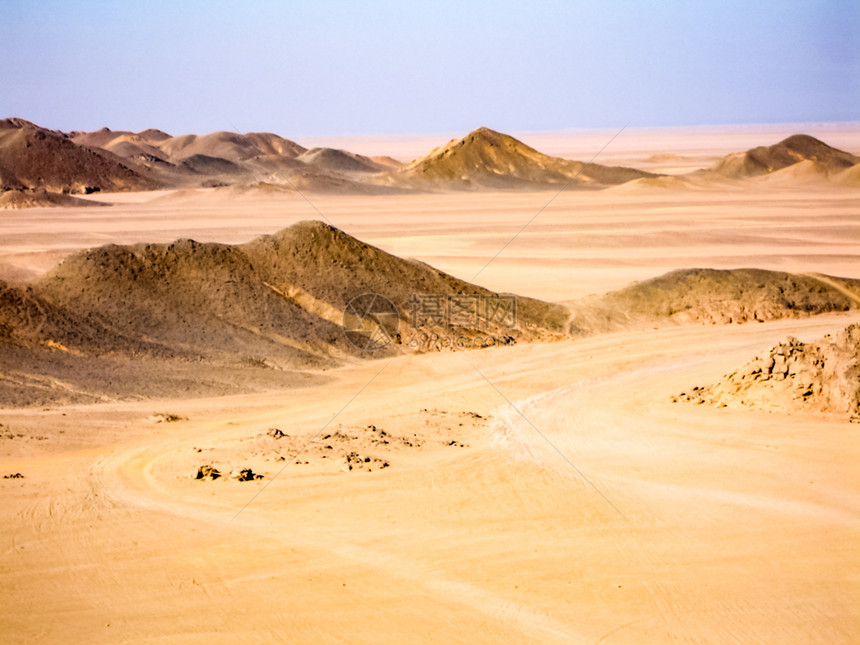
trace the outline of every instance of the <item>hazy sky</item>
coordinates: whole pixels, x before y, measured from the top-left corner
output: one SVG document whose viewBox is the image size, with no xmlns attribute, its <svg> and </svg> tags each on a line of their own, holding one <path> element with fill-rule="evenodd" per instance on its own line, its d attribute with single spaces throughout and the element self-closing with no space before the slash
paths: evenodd
<svg viewBox="0 0 860 645">
<path fill-rule="evenodd" d="M 175 134 L 219 130 L 271 130 L 287 136 L 459 132 L 483 125 L 507 131 L 658 126 L 739 123 L 860 120 L 860 1 L 722 0 L 549 2 L 523 0 L 403 2 L 374 1 L 230 2 L 213 1 L 47 2 L 0 0 L 0 116 L 20 116 L 48 127 L 63 129 L 142 129 L 155 126 Z"/>
</svg>

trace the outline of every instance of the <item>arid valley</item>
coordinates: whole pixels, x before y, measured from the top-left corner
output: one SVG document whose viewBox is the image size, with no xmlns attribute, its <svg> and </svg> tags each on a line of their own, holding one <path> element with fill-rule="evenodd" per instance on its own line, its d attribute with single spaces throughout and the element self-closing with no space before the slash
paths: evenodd
<svg viewBox="0 0 860 645">
<path fill-rule="evenodd" d="M 50 144 L 46 158 L 68 153 L 85 178 L 41 172 L 5 174 L 7 208 L 0 211 L 0 488 L 1 640 L 6 642 L 199 643 L 220 640 L 293 643 L 852 643 L 860 637 L 860 440 L 860 215 L 860 132 L 845 125 L 629 130 L 589 164 L 613 132 L 522 133 L 513 138 L 485 129 L 452 138 L 336 138 L 286 146 L 281 138 L 245 135 L 184 138 L 158 133 L 57 133 L 8 119 L 0 143 L 9 156 Z M 516 300 L 511 320 L 464 316 L 470 303 Z M 443 298 L 451 319 L 414 319 L 415 296 Z M 387 322 L 378 311 L 354 311 L 354 298 L 374 292 L 394 303 Z M 354 334 L 387 342 L 357 348 Z M 33 144 L 18 148 L 13 137 L 33 136 Z"/>
</svg>

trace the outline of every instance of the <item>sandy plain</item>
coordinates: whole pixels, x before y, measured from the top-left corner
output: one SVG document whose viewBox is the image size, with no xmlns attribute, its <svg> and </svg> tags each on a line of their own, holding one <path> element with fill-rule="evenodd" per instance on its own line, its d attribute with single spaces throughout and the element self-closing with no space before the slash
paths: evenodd
<svg viewBox="0 0 860 645">
<path fill-rule="evenodd" d="M 767 323 L 618 333 L 584 340 L 357 363 L 326 373 L 327 383 L 280 392 L 199 400 L 149 400 L 0 412 L 0 473 L 22 472 L 25 478 L 3 480 L 0 533 L 0 633 L 6 642 L 195 643 L 225 639 L 293 643 L 463 642 L 560 643 L 852 643 L 860 639 L 860 445 L 854 427 L 838 416 L 781 414 L 670 403 L 672 394 L 715 380 L 790 334 L 810 341 L 858 319 L 842 314 Z M 166 241 L 182 237 L 238 243 L 304 219 L 321 219 L 397 255 L 414 257 L 489 288 L 560 301 L 606 291 L 680 267 L 756 267 L 860 277 L 860 202 L 856 189 L 752 185 L 685 191 L 562 193 L 484 270 L 486 262 L 547 203 L 554 193 L 478 193 L 213 199 L 210 193 L 103 195 L 112 208 L 40 209 L 2 214 L 0 260 L 4 277 L 22 281 L 47 270 L 70 251 L 109 242 Z M 642 133 L 618 141 L 610 162 L 632 164 L 664 152 L 713 159 L 729 151 L 719 131 L 670 136 Z M 224 468 L 251 466 L 265 478 L 250 482 L 194 480 L 195 468 L 209 459 Z M 386 461 L 389 467 L 347 471 L 325 446 Z M 860 153 L 856 130 L 846 129 L 821 138 L 837 147 Z M 554 153 L 588 145 L 558 136 Z M 764 132 L 744 132 L 760 145 L 779 140 Z M 169 424 L 159 412 L 181 417 Z"/>
</svg>

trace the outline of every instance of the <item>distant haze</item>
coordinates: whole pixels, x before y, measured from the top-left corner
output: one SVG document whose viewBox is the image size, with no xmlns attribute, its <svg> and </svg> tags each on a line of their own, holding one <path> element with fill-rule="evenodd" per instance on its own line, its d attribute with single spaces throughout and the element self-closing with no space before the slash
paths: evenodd
<svg viewBox="0 0 860 645">
<path fill-rule="evenodd" d="M 503 131 L 636 127 L 744 123 L 857 121 L 860 116 L 860 5 L 850 1 L 600 2 L 477 2 L 440 0 L 426 3 L 382 1 L 270 2 L 31 2 L 0 0 L 0 56 L 3 60 L 0 117 L 19 116 L 53 129 L 73 130 L 161 128 L 173 134 L 219 130 L 272 131 L 289 136 L 466 132 L 482 124 Z"/>
</svg>

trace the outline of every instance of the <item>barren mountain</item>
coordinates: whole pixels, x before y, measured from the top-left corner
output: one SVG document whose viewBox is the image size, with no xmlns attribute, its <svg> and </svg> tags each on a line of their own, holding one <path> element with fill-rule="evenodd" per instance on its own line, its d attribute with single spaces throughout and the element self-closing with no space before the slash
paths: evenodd
<svg viewBox="0 0 860 645">
<path fill-rule="evenodd" d="M 454 140 L 405 166 L 392 176 L 393 181 L 402 184 L 431 185 L 441 187 L 466 188 L 494 188 L 498 189 L 540 187 L 565 184 L 572 180 L 571 186 L 585 188 L 600 188 L 644 177 L 653 177 L 653 174 L 629 168 L 602 166 L 548 156 L 507 135 L 481 127 L 458 140 Z"/>
<path fill-rule="evenodd" d="M 119 158 L 107 151 L 77 144 L 66 134 L 45 129 L 20 119 L 0 119 L 0 190 L 25 189 L 42 189 L 58 193 L 84 193 L 96 190 L 109 191 L 142 190 L 155 188 L 157 184 L 123 164 Z"/>
<path fill-rule="evenodd" d="M 860 162 L 860 158 L 847 152 L 834 148 L 811 136 L 799 134 L 787 138 L 773 146 L 753 148 L 747 151 L 729 155 L 721 160 L 713 169 L 716 173 L 733 178 L 753 177 L 771 173 L 804 161 L 814 162 L 817 168 L 829 173 L 842 171 Z"/>
<path fill-rule="evenodd" d="M 307 148 L 276 134 L 261 132 L 240 133 L 220 131 L 204 135 L 192 134 L 173 136 L 157 129 L 134 132 L 104 128 L 93 132 L 56 133 L 19 119 L 0 120 L 0 189 L 43 188 L 52 192 L 87 192 L 93 190 L 142 190 L 156 188 L 213 188 L 229 186 L 242 189 L 262 183 L 313 193 L 374 194 L 420 190 L 464 190 L 555 189 L 565 186 L 583 189 L 615 188 L 619 191 L 633 194 L 672 190 L 704 190 L 727 189 L 745 184 L 736 180 L 751 177 L 767 177 L 763 185 L 775 188 L 813 187 L 819 184 L 853 187 L 859 184 L 854 172 L 859 158 L 805 135 L 795 135 L 771 147 L 761 147 L 727 156 L 712 169 L 683 176 L 666 176 L 626 167 L 611 167 L 549 156 L 508 135 L 481 127 L 405 165 L 389 157 L 370 157 L 335 148 Z M 18 208 L 45 204 L 49 199 L 6 198 Z"/>
<path fill-rule="evenodd" d="M 176 188 L 199 184 L 199 173 L 186 166 L 172 162 L 169 155 L 158 147 L 161 143 L 172 138 L 168 134 L 158 130 L 151 129 L 138 133 L 126 131 L 112 131 L 106 127 L 94 132 L 72 132 L 68 134 L 75 143 L 104 150 L 122 159 L 123 163 L 161 187 Z"/>
<path fill-rule="evenodd" d="M 829 335 L 814 343 L 804 343 L 794 338 L 789 338 L 741 368 L 726 375 L 718 383 L 681 393 L 675 400 L 705 403 L 721 407 L 741 406 L 776 411 L 806 411 L 827 412 L 846 415 L 853 421 L 860 422 L 860 324 L 853 324 L 834 337 Z"/>
<path fill-rule="evenodd" d="M 157 177 L 161 184 L 176 187 L 195 187 L 232 186 L 243 188 L 262 182 L 281 184 L 287 189 L 314 192 L 375 193 L 386 192 L 382 187 L 357 182 L 352 176 L 356 174 L 374 174 L 391 169 L 393 160 L 378 161 L 346 151 L 324 148 L 308 150 L 296 143 L 271 133 L 237 133 L 221 131 L 205 135 L 190 134 L 173 137 L 157 130 L 149 130 L 139 133 L 103 130 L 90 133 L 73 132 L 75 141 L 101 147 L 122 157 L 133 167 Z"/>
</svg>

